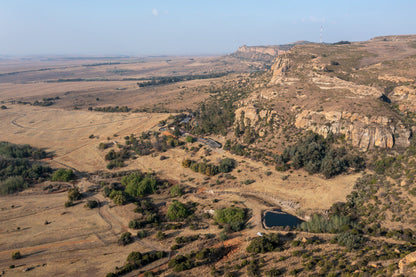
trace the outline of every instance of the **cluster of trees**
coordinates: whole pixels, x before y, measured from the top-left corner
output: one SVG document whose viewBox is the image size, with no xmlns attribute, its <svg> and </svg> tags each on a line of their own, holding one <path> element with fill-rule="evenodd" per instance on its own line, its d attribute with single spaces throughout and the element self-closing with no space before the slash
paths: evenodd
<svg viewBox="0 0 416 277">
<path fill-rule="evenodd" d="M 169 268 L 173 268 L 174 272 L 178 272 L 191 269 L 199 266 L 208 264 L 217 261 L 227 254 L 227 249 L 223 247 L 217 248 L 205 248 L 198 252 L 192 252 L 188 254 L 184 255 L 178 255 L 170 260 L 168 264 Z"/>
<path fill-rule="evenodd" d="M 318 214 L 314 214 L 310 220 L 305 222 L 301 222 L 300 229 L 304 231 L 315 233 L 337 233 L 349 230 L 354 227 L 354 223 L 349 216 L 344 216 L 334 215 L 327 217 Z"/>
<path fill-rule="evenodd" d="M 52 175 L 51 180 L 54 181 L 68 182 L 73 179 L 75 178 L 75 176 L 72 170 L 73 169 L 57 169 Z"/>
<path fill-rule="evenodd" d="M 282 251 L 283 249 L 284 242 L 280 237 L 278 233 L 273 233 L 269 234 L 264 234 L 261 236 L 254 238 L 250 243 L 246 249 L 247 252 L 256 254 L 259 253 L 263 253 L 275 251 Z"/>
<path fill-rule="evenodd" d="M 93 109 L 94 111 L 105 112 L 128 112 L 132 109 L 126 106 L 120 106 L 122 107 L 116 106 L 108 106 L 106 107 L 97 107 Z M 92 110 L 92 107 L 90 107 L 89 110 Z"/>
<path fill-rule="evenodd" d="M 189 168 L 195 172 L 198 172 L 209 176 L 213 176 L 219 173 L 229 173 L 235 168 L 236 164 L 235 160 L 229 158 L 225 158 L 221 160 L 219 165 L 216 165 L 203 162 L 198 162 L 188 159 L 182 161 L 182 166 L 186 168 Z"/>
<path fill-rule="evenodd" d="M 283 153 L 276 158 L 276 170 L 285 170 L 291 167 L 295 169 L 303 168 L 308 172 L 312 174 L 317 173 L 322 173 L 327 178 L 329 178 L 344 172 L 349 168 L 353 168 L 358 171 L 365 167 L 364 159 L 360 156 L 348 154 L 344 147 L 337 148 L 330 146 L 334 139 L 330 137 L 326 139 L 322 136 L 314 133 L 311 133 L 303 138 L 297 143 L 294 146 L 286 148 Z"/>
<path fill-rule="evenodd" d="M 118 152 L 117 152 L 112 149 L 105 155 L 105 160 L 107 160 L 110 162 L 106 165 L 108 169 L 112 169 L 118 167 L 123 167 L 124 165 L 124 161 L 130 158 L 130 154 L 128 150 L 124 149 L 123 149 Z"/>
<path fill-rule="evenodd" d="M 347 247 L 349 249 L 357 249 L 363 247 L 365 241 L 364 237 L 358 234 L 355 234 L 351 232 L 343 232 L 335 236 L 331 242 L 339 244 L 339 245 Z"/>
<path fill-rule="evenodd" d="M 136 252 L 134 251 L 129 254 L 127 258 L 127 262 L 123 267 L 119 268 L 117 268 L 118 270 L 114 273 L 109 273 L 105 276 L 110 277 L 112 277 L 121 276 L 131 272 L 132 271 L 140 268 L 146 265 L 163 258 L 167 256 L 167 254 L 165 251 L 161 251 L 144 253 Z"/>
<path fill-rule="evenodd" d="M 28 145 L 18 145 L 6 142 L 0 142 L 0 194 L 8 194 L 20 191 L 28 187 L 28 185 L 42 181 L 49 177 L 52 170 L 50 167 L 45 166 L 37 160 L 47 157 L 47 153 L 41 149 L 34 148 Z"/>
<path fill-rule="evenodd" d="M 190 215 L 190 212 L 188 208 L 182 203 L 176 200 L 174 200 L 172 204 L 168 207 L 168 210 L 166 215 L 170 221 L 178 221 L 182 220 L 186 218 Z"/>
<path fill-rule="evenodd" d="M 137 172 L 132 174 L 125 176 L 121 179 L 121 183 L 125 188 L 125 193 L 134 198 L 138 197 L 142 197 L 146 195 L 155 193 L 158 187 L 158 181 L 154 175 L 150 174 L 144 174 Z"/>
<path fill-rule="evenodd" d="M 246 213 L 244 209 L 237 207 L 230 207 L 228 208 L 223 208 L 215 211 L 215 214 L 214 218 L 215 222 L 226 229 L 234 231 L 239 231 L 243 229 L 245 224 L 246 218 Z"/>
<path fill-rule="evenodd" d="M 136 84 L 140 87 L 154 86 L 167 84 L 185 81 L 195 80 L 199 79 L 203 79 L 218 78 L 226 75 L 230 73 L 227 72 L 225 73 L 214 73 L 202 75 L 190 75 L 174 76 L 158 77 L 154 77 L 150 80 L 145 82 L 139 82 Z"/>
</svg>

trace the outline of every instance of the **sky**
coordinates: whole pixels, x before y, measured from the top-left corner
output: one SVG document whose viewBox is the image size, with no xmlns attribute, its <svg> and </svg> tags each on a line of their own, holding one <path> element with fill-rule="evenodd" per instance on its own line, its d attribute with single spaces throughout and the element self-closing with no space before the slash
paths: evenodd
<svg viewBox="0 0 416 277">
<path fill-rule="evenodd" d="M 323 27 L 322 38 L 324 42 L 334 42 L 342 40 L 361 41 L 382 35 L 416 34 L 416 0 L 346 0 L 333 0 L 329 1 L 317 0 L 270 0 L 240 1 L 230 0 L 89 0 L 0 0 L 0 55 L 22 56 L 31 55 L 119 55 L 142 56 L 167 55 L 200 55 L 223 54 L 234 52 L 240 45 L 270 45 L 283 44 L 301 40 L 319 42 L 321 29 Z"/>
</svg>

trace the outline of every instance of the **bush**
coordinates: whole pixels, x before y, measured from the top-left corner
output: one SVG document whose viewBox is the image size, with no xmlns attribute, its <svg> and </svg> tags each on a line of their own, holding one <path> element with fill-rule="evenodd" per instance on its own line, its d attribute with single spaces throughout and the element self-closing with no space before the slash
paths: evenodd
<svg viewBox="0 0 416 277">
<path fill-rule="evenodd" d="M 70 207 L 74 205 L 73 202 L 74 201 L 69 200 L 65 202 L 64 206 L 66 207 Z"/>
<path fill-rule="evenodd" d="M 133 242 L 133 238 L 131 233 L 130 232 L 126 232 L 122 234 L 118 241 L 118 242 L 119 245 L 123 245 L 124 246 Z"/>
<path fill-rule="evenodd" d="M 141 239 L 147 237 L 147 235 L 148 235 L 146 230 L 139 230 L 137 233 L 137 237 Z"/>
<path fill-rule="evenodd" d="M 350 249 L 357 249 L 363 247 L 364 238 L 360 235 L 357 235 L 350 232 L 344 232 L 339 234 L 334 238 L 339 245 L 344 246 Z"/>
<path fill-rule="evenodd" d="M 21 259 L 22 257 L 21 253 L 19 252 L 21 251 L 16 251 L 18 252 L 14 252 L 12 255 L 12 259 Z"/>
<path fill-rule="evenodd" d="M 342 216 L 334 215 L 328 218 L 318 214 L 314 214 L 310 220 L 306 222 L 301 223 L 300 227 L 302 231 L 305 231 L 315 233 L 326 233 L 324 232 L 336 233 L 344 231 L 351 229 L 353 224 L 348 216 Z"/>
<path fill-rule="evenodd" d="M 172 204 L 169 207 L 167 213 L 167 217 L 172 221 L 177 221 L 185 219 L 189 214 L 188 210 L 185 205 L 180 202 L 176 200 L 174 200 Z"/>
<path fill-rule="evenodd" d="M 86 204 L 85 203 L 85 207 L 90 208 L 88 209 L 92 209 L 95 208 L 99 206 L 99 202 L 98 202 L 95 200 L 88 200 Z"/>
<path fill-rule="evenodd" d="M 178 185 L 174 185 L 170 190 L 170 192 L 172 197 L 179 197 L 183 195 L 184 194 L 183 190 L 181 186 L 177 184 Z"/>
<path fill-rule="evenodd" d="M 193 143 L 195 141 L 194 137 L 190 136 L 187 136 L 185 140 L 187 143 Z"/>
<path fill-rule="evenodd" d="M 59 169 L 53 173 L 52 177 L 52 181 L 58 181 L 67 182 L 71 180 L 75 177 L 73 171 L 70 169 Z"/>
<path fill-rule="evenodd" d="M 4 181 L 0 181 L 0 194 L 4 195 L 7 194 L 15 193 L 16 192 L 21 191 L 27 188 L 27 184 L 25 182 L 24 178 L 21 176 L 11 176 L 13 177 L 9 177 L 5 180 Z"/>
<path fill-rule="evenodd" d="M 75 188 L 70 188 L 68 191 L 68 199 L 71 201 L 75 201 L 81 199 L 81 195 L 82 196 L 80 192 L 78 187 L 73 187 Z"/>
<path fill-rule="evenodd" d="M 265 234 L 262 236 L 254 238 L 250 243 L 246 249 L 247 252 L 252 253 L 264 253 L 274 251 L 278 251 L 282 250 L 283 241 L 279 238 L 279 234 L 275 233 L 277 234 Z"/>
<path fill-rule="evenodd" d="M 158 185 L 158 183 L 156 179 L 153 175 L 148 174 L 144 175 L 140 173 L 133 173 L 122 178 L 121 182 L 125 187 L 125 192 L 129 195 L 133 197 L 142 197 L 148 194 L 155 193 L 157 189 Z"/>
<path fill-rule="evenodd" d="M 164 240 L 166 238 L 166 234 L 161 231 L 158 231 L 156 234 L 156 239 L 160 240 Z"/>
<path fill-rule="evenodd" d="M 225 208 L 217 210 L 215 212 L 214 220 L 219 224 L 226 224 L 234 231 L 240 231 L 244 226 L 246 213 L 245 212 L 242 208 L 232 207 L 228 208 Z"/>
</svg>

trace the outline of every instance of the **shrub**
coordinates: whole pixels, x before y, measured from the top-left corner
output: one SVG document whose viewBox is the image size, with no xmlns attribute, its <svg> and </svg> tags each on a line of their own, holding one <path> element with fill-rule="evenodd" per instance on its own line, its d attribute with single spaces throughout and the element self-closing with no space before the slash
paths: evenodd
<svg viewBox="0 0 416 277">
<path fill-rule="evenodd" d="M 339 245 L 344 246 L 350 249 L 357 249 L 363 246 L 364 239 L 361 235 L 357 235 L 350 232 L 344 232 L 339 234 L 334 238 Z"/>
<path fill-rule="evenodd" d="M 73 202 L 74 201 L 69 200 L 65 202 L 64 206 L 66 207 L 70 207 L 74 205 Z"/>
<path fill-rule="evenodd" d="M 214 220 L 219 224 L 227 224 L 234 231 L 239 231 L 243 228 L 245 221 L 245 215 L 246 217 L 245 211 L 241 208 L 233 207 L 229 207 L 231 208 L 225 208 L 217 210 L 215 212 Z"/>
<path fill-rule="evenodd" d="M 166 234 L 161 231 L 158 231 L 156 234 L 156 239 L 160 240 L 164 240 L 166 238 Z"/>
<path fill-rule="evenodd" d="M 21 259 L 22 257 L 21 253 L 19 252 L 21 251 L 16 251 L 18 252 L 14 252 L 12 255 L 12 259 Z"/>
<path fill-rule="evenodd" d="M 193 143 L 195 141 L 194 137 L 190 136 L 187 136 L 185 140 L 187 143 Z"/>
<path fill-rule="evenodd" d="M 188 210 L 184 204 L 176 200 L 174 200 L 172 204 L 169 207 L 167 213 L 167 217 L 172 221 L 176 221 L 181 220 L 186 218 L 189 214 Z"/>
<path fill-rule="evenodd" d="M 130 232 L 126 232 L 122 234 L 118 241 L 118 242 L 119 245 L 123 245 L 124 246 L 133 242 L 133 238 L 131 233 Z"/>
<path fill-rule="evenodd" d="M 170 190 L 170 192 L 172 197 L 179 197 L 183 195 L 184 193 L 182 187 L 178 184 L 176 185 L 174 185 Z"/>
<path fill-rule="evenodd" d="M 86 204 L 85 203 L 85 207 L 90 208 L 88 209 L 92 209 L 95 208 L 99 206 L 99 202 L 98 202 L 95 200 L 88 200 Z"/>
<path fill-rule="evenodd" d="M 144 238 L 148 235 L 146 230 L 139 230 L 137 233 L 137 237 L 140 238 Z"/>
<path fill-rule="evenodd" d="M 52 181 L 58 181 L 67 182 L 71 180 L 75 177 L 73 171 L 70 169 L 59 169 L 53 173 L 52 177 Z"/>
<path fill-rule="evenodd" d="M 26 187 L 27 189 L 27 185 L 23 177 L 21 176 L 11 176 L 13 177 L 8 177 L 6 180 L 2 181 L 0 181 L 0 194 L 2 194 L 2 195 L 14 193 L 25 189 Z"/>
<path fill-rule="evenodd" d="M 246 249 L 247 252 L 252 253 L 264 253 L 274 251 L 278 251 L 282 250 L 283 241 L 279 238 L 279 234 L 275 233 L 277 234 L 265 234 L 262 236 L 254 238 L 250 243 Z"/>
<path fill-rule="evenodd" d="M 158 185 L 158 183 L 156 179 L 153 175 L 148 174 L 144 175 L 140 173 L 133 173 L 122 178 L 121 182 L 125 187 L 125 192 L 129 195 L 133 197 L 142 197 L 146 195 L 147 194 L 155 193 L 157 189 Z"/>
<path fill-rule="evenodd" d="M 75 188 L 70 188 L 68 191 L 68 199 L 71 201 L 75 201 L 81 199 L 81 194 L 78 187 L 73 187 Z"/>
<path fill-rule="evenodd" d="M 300 228 L 304 231 L 316 233 L 323 233 L 327 232 L 336 233 L 344 231 L 351 229 L 353 224 L 348 216 L 342 216 L 334 215 L 328 218 L 318 214 L 314 214 L 310 220 L 306 222 L 301 223 Z"/>
</svg>

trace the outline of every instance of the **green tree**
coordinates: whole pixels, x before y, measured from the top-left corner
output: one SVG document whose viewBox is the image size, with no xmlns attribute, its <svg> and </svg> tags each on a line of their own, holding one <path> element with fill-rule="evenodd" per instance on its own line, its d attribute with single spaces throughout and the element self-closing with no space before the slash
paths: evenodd
<svg viewBox="0 0 416 277">
<path fill-rule="evenodd" d="M 189 215 L 189 213 L 185 205 L 180 202 L 176 200 L 174 200 L 172 204 L 169 207 L 167 213 L 167 217 L 172 221 L 176 221 L 184 219 Z"/>
<path fill-rule="evenodd" d="M 53 173 L 52 177 L 52 181 L 58 181 L 67 182 L 73 179 L 75 176 L 72 170 L 73 169 L 59 169 Z"/>
</svg>

